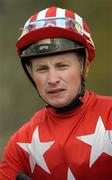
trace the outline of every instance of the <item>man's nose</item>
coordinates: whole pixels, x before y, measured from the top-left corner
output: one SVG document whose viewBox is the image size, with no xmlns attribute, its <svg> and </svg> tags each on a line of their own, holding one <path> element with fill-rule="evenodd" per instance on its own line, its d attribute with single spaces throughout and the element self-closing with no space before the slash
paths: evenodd
<svg viewBox="0 0 112 180">
<path fill-rule="evenodd" d="M 55 71 L 50 71 L 48 77 L 48 84 L 54 85 L 60 82 L 59 74 Z"/>
</svg>

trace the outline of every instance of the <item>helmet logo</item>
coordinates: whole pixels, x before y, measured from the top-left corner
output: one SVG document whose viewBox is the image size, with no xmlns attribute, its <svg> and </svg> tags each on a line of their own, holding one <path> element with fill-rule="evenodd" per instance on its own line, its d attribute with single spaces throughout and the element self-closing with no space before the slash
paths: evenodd
<svg viewBox="0 0 112 180">
<path fill-rule="evenodd" d="M 79 23 L 76 23 L 75 26 L 76 31 L 80 33 L 81 35 L 82 33 L 82 29 Z"/>
<path fill-rule="evenodd" d="M 41 51 L 44 50 L 48 50 L 49 48 L 49 46 L 47 45 L 41 45 L 41 47 L 40 45 L 38 49 Z"/>
<path fill-rule="evenodd" d="M 42 44 L 44 45 L 39 45 L 36 47 L 36 51 L 38 51 L 38 53 L 45 53 L 54 51 L 60 46 L 53 44 Z"/>
</svg>

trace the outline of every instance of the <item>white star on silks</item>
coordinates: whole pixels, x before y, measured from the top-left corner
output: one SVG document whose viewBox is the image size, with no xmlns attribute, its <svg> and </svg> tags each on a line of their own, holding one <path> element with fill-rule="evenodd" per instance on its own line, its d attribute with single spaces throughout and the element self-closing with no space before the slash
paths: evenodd
<svg viewBox="0 0 112 180">
<path fill-rule="evenodd" d="M 76 180 L 71 171 L 69 167 L 68 169 L 67 180 Z"/>
<path fill-rule="evenodd" d="M 112 130 L 106 130 L 102 121 L 102 117 L 101 119 L 100 115 L 96 126 L 95 133 L 88 135 L 76 137 L 80 140 L 92 146 L 91 148 L 90 161 L 90 168 L 93 164 L 99 157 L 102 153 L 105 153 L 111 156 L 112 156 Z"/>
<path fill-rule="evenodd" d="M 54 142 L 55 141 L 47 142 L 40 142 L 38 130 L 38 127 L 37 127 L 34 132 L 32 136 L 32 140 L 31 143 L 17 143 L 18 145 L 28 153 L 29 153 L 29 157 L 30 155 L 29 159 L 30 163 L 31 171 L 33 173 L 36 163 L 43 169 L 50 174 L 50 172 L 45 161 L 43 156 L 46 151 L 51 147 Z"/>
</svg>

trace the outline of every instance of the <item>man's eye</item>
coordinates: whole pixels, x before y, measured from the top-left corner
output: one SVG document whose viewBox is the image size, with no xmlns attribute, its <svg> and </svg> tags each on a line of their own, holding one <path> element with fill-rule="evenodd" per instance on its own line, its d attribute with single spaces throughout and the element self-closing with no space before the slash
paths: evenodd
<svg viewBox="0 0 112 180">
<path fill-rule="evenodd" d="M 47 71 L 47 67 L 40 67 L 38 68 L 37 69 L 38 72 L 43 72 Z"/>
<path fill-rule="evenodd" d="M 61 64 L 57 67 L 60 69 L 67 69 L 68 68 L 68 64 Z"/>
</svg>

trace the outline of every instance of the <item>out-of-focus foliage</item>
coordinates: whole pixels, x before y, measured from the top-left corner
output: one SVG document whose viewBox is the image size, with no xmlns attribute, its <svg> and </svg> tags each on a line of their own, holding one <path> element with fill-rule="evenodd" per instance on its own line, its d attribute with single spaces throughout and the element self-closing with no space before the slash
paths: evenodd
<svg viewBox="0 0 112 180">
<path fill-rule="evenodd" d="M 75 11 L 86 20 L 91 29 L 93 33 L 93 38 L 97 49 L 95 61 L 92 64 L 88 79 L 88 89 L 94 90 L 98 93 L 105 95 L 112 95 L 112 52 L 111 54 L 112 48 L 112 0 L 96 0 L 92 1 L 88 0 L 82 1 L 84 0 L 59 0 L 55 1 L 43 0 L 0 0 L 0 64 L 0 126 L 0 158 L 2 155 L 4 147 L 7 142 L 9 137 L 23 124 L 28 121 L 34 112 L 42 106 L 42 103 L 37 94 L 35 90 L 27 79 L 21 67 L 20 62 L 16 54 L 15 44 L 20 34 L 20 28 L 22 28 L 25 21 L 33 14 L 37 11 L 45 8 L 51 6 L 59 6 L 63 8 L 67 8 Z"/>
</svg>

